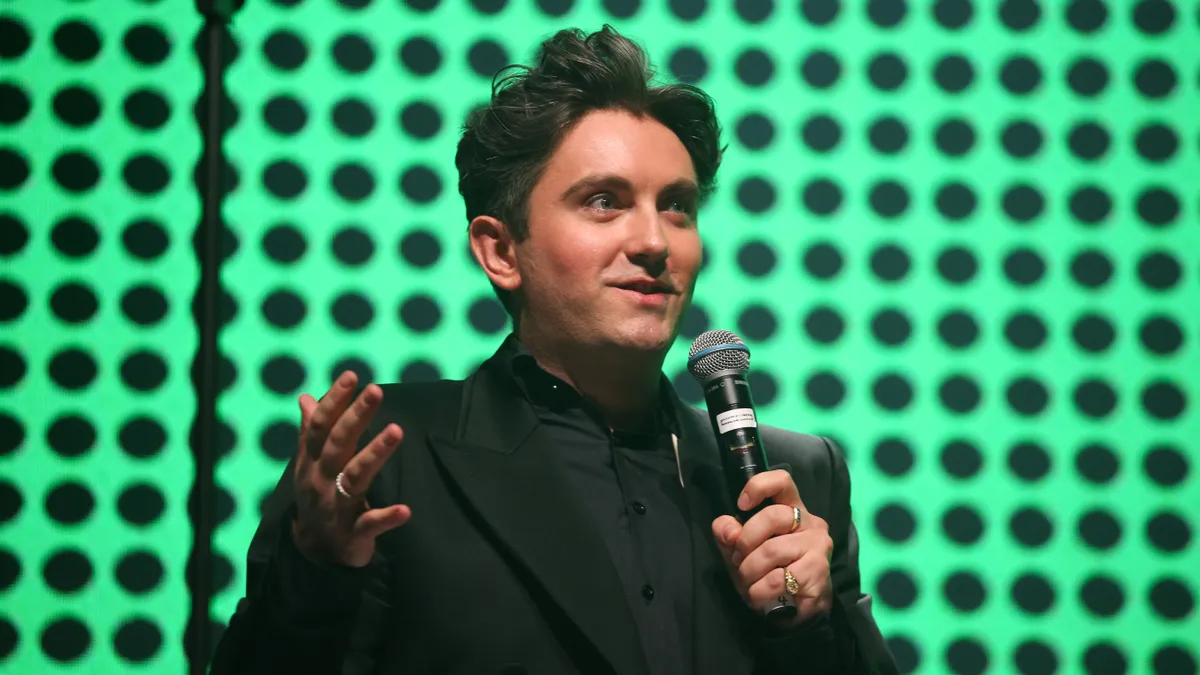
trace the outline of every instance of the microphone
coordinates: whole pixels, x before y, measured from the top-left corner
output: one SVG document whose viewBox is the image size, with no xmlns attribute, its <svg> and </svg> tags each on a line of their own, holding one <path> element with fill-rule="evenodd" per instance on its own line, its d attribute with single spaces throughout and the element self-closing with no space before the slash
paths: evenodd
<svg viewBox="0 0 1200 675">
<path fill-rule="evenodd" d="M 746 378 L 751 352 L 739 336 L 727 330 L 709 330 L 697 337 L 690 348 L 687 368 L 702 386 L 710 419 L 719 450 L 730 497 L 735 501 L 751 477 L 769 470 L 766 454 L 760 437 L 751 391 Z M 798 610 L 790 594 L 782 593 L 766 611 L 766 618 L 771 621 L 785 621 L 794 618 Z M 747 512 L 736 507 L 738 520 L 743 523 L 774 502 L 766 499 Z"/>
</svg>

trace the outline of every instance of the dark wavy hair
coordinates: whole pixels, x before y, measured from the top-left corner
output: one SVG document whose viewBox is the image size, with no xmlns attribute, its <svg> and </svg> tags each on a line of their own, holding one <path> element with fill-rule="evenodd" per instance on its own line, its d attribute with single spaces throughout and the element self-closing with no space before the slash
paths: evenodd
<svg viewBox="0 0 1200 675">
<path fill-rule="evenodd" d="M 578 29 L 562 30 L 542 43 L 533 66 L 511 65 L 501 70 L 493 81 L 490 104 L 474 110 L 466 120 L 455 160 L 459 176 L 458 189 L 464 200 L 468 222 L 480 215 L 489 215 L 505 223 L 515 241 L 523 241 L 528 235 L 528 202 L 530 194 L 565 134 L 587 113 L 602 109 L 621 110 L 651 117 L 675 133 L 687 149 L 697 175 L 701 205 L 713 193 L 723 150 L 720 140 L 721 131 L 712 99 L 699 88 L 683 83 L 652 85 L 655 74 L 642 47 L 605 24 L 601 30 L 587 35 Z M 497 289 L 505 308 L 512 312 L 508 299 Z"/>
</svg>

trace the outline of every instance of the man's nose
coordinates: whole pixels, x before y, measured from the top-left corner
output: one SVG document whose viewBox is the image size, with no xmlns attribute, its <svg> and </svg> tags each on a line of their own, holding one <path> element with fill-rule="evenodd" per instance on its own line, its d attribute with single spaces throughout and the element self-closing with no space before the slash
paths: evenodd
<svg viewBox="0 0 1200 675">
<path fill-rule="evenodd" d="M 630 260 L 644 264 L 664 261 L 669 253 L 663 216 L 654 205 L 647 208 L 638 209 L 632 218 L 628 220 L 629 229 L 626 239 L 626 252 Z"/>
</svg>

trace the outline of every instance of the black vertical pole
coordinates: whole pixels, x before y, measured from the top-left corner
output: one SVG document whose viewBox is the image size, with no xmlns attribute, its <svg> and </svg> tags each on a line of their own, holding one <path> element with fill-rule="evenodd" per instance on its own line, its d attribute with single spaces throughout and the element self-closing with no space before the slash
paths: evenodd
<svg viewBox="0 0 1200 675">
<path fill-rule="evenodd" d="M 217 339 L 220 323 L 220 275 L 223 222 L 221 209 L 225 185 L 223 147 L 224 121 L 221 114 L 224 97 L 224 50 L 229 40 L 227 23 L 245 0 L 195 0 L 197 9 L 205 19 L 196 47 L 204 72 L 205 86 L 197 111 L 203 138 L 203 153 L 196 177 L 202 200 L 202 218 L 193 241 L 200 268 L 200 280 L 192 307 L 198 330 L 199 346 L 192 368 L 192 381 L 196 392 L 197 412 L 190 437 L 195 469 L 195 478 L 189 500 L 189 511 L 193 529 L 193 544 L 188 563 L 188 583 L 192 602 L 184 639 L 190 675 L 205 675 L 211 650 L 210 613 L 215 491 L 214 480 L 217 434 L 216 403 L 218 392 L 219 357 Z"/>
</svg>

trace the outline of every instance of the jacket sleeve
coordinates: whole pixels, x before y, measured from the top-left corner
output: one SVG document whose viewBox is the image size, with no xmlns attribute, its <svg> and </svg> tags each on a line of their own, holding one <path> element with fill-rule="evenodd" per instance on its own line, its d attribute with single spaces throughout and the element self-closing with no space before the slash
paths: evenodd
<svg viewBox="0 0 1200 675">
<path fill-rule="evenodd" d="M 290 534 L 294 507 L 292 480 L 293 463 L 289 462 L 286 471 L 264 506 L 264 514 L 247 554 L 246 590 L 217 645 L 210 670 L 213 675 L 231 675 L 277 673 L 319 673 L 354 675 L 369 673 L 378 657 L 378 644 L 389 613 L 387 565 L 379 556 L 365 568 L 323 567 L 312 562 L 295 548 Z"/>
<path fill-rule="evenodd" d="M 842 649 L 850 649 L 849 657 L 852 662 L 844 672 L 875 675 L 898 675 L 898 668 L 872 615 L 872 597 L 862 592 L 859 565 L 859 545 L 856 528 L 852 518 L 850 477 L 842 449 L 832 439 L 822 438 L 830 458 L 832 483 L 830 512 L 827 520 L 834 545 L 831 568 L 835 607 L 830 616 L 834 622 L 834 632 Z"/>
</svg>

